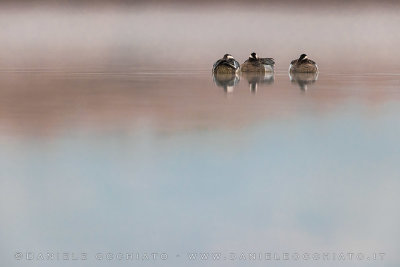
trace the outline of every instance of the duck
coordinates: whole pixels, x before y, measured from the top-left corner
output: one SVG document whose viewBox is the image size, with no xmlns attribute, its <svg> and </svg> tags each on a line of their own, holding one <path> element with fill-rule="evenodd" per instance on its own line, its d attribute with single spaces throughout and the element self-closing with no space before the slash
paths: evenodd
<svg viewBox="0 0 400 267">
<path fill-rule="evenodd" d="M 301 54 L 299 58 L 292 61 L 289 67 L 289 72 L 308 73 L 317 73 L 318 71 L 318 67 L 316 63 L 312 60 L 310 60 L 306 54 Z"/>
<path fill-rule="evenodd" d="M 233 56 L 229 54 L 225 54 L 222 58 L 218 60 L 214 63 L 213 68 L 212 70 L 213 74 L 235 74 L 240 70 L 240 66 L 239 62 L 235 60 Z"/>
<path fill-rule="evenodd" d="M 275 62 L 273 58 L 261 58 L 254 52 L 252 52 L 249 57 L 241 66 L 241 71 L 244 72 L 257 72 L 259 73 L 274 72 L 274 68 Z"/>
</svg>

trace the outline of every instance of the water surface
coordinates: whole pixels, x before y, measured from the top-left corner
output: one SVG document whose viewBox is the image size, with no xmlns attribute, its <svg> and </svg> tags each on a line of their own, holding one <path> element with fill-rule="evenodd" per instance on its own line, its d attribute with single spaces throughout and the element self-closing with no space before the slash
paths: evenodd
<svg viewBox="0 0 400 267">
<path fill-rule="evenodd" d="M 143 261 L 95 260 L 96 253 L 168 253 L 169 260 L 145 263 L 150 266 L 262 266 L 274 264 L 285 266 L 396 266 L 400 263 L 398 254 L 400 233 L 399 193 L 400 127 L 400 76 L 392 73 L 368 73 L 349 75 L 321 72 L 316 81 L 291 77 L 285 72 L 278 71 L 274 76 L 260 77 L 239 76 L 232 81 L 216 81 L 208 70 L 179 71 L 146 69 L 138 71 L 101 72 L 97 71 L 3 71 L 0 75 L 0 233 L 1 261 L 8 266 L 96 266 L 143 265 Z M 255 252 L 290 253 L 339 252 L 385 253 L 385 261 L 274 261 L 189 261 L 186 256 L 189 252 Z M 49 252 L 88 253 L 88 260 L 51 261 L 15 259 L 15 252 L 45 253 Z"/>
</svg>

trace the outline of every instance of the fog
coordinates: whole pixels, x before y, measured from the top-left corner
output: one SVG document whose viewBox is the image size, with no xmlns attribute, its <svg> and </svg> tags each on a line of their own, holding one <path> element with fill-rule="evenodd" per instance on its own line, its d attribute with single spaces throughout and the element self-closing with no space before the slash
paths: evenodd
<svg viewBox="0 0 400 267">
<path fill-rule="evenodd" d="M 280 3 L 262 4 L 254 2 L 250 5 L 238 4 L 208 4 L 182 5 L 168 4 L 98 5 L 50 5 L 45 3 L 20 5 L 3 4 L 0 13 L 0 33 L 2 40 L 0 47 L 0 66 L 1 70 L 30 69 L 39 69 L 108 70 L 124 70 L 160 68 L 177 69 L 209 69 L 213 62 L 225 53 L 231 53 L 241 62 L 247 58 L 250 52 L 255 51 L 262 56 L 273 57 L 277 60 L 277 69 L 286 70 L 290 61 L 298 57 L 300 53 L 306 53 L 319 64 L 321 71 L 328 71 L 337 73 L 350 72 L 391 72 L 399 69 L 400 55 L 398 49 L 400 42 L 398 7 L 394 4 L 379 5 L 369 2 L 363 5 L 343 4 L 316 5 L 311 2 L 301 5 L 284 4 Z"/>
</svg>

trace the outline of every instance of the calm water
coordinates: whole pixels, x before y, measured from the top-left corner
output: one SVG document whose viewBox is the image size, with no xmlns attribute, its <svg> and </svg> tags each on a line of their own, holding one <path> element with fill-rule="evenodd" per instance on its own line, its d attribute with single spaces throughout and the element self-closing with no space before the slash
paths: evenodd
<svg viewBox="0 0 400 267">
<path fill-rule="evenodd" d="M 274 76 L 258 77 L 245 76 L 222 79 L 214 79 L 208 71 L 163 71 L 150 70 L 103 72 L 95 71 L 3 71 L 0 75 L 0 254 L 4 266 L 263 266 L 398 266 L 400 262 L 400 212 L 398 208 L 400 183 L 400 75 L 379 73 L 343 75 L 322 72 L 316 77 L 291 77 L 285 72 L 277 72 Z M 384 261 L 366 260 L 325 261 L 321 260 L 283 260 L 282 253 L 364 253 L 366 258 L 380 252 L 385 253 Z M 229 260 L 231 253 L 277 253 L 282 260 Z M 221 252 L 228 260 L 212 261 L 189 260 L 186 253 Z M 141 260 L 95 260 L 97 253 L 109 253 L 114 256 L 120 253 L 140 253 Z M 40 260 L 40 253 L 69 253 L 69 260 Z M 168 253 L 168 260 L 143 261 L 144 253 Z M 81 253 L 87 253 L 87 260 L 71 260 Z M 16 260 L 16 252 L 23 252 L 22 259 Z"/>
</svg>

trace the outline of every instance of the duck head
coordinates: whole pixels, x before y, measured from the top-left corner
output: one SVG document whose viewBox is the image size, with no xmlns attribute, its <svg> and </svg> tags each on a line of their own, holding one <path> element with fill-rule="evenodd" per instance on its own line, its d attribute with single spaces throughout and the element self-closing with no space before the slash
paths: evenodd
<svg viewBox="0 0 400 267">
<path fill-rule="evenodd" d="M 307 55 L 305 54 L 301 54 L 298 60 L 299 62 L 304 60 L 308 59 Z"/>
<path fill-rule="evenodd" d="M 228 54 L 225 54 L 223 58 L 223 59 L 227 60 L 232 59 L 234 59 L 232 55 Z"/>
<path fill-rule="evenodd" d="M 249 58 L 252 59 L 258 59 L 258 55 L 254 52 L 251 53 Z"/>
</svg>

